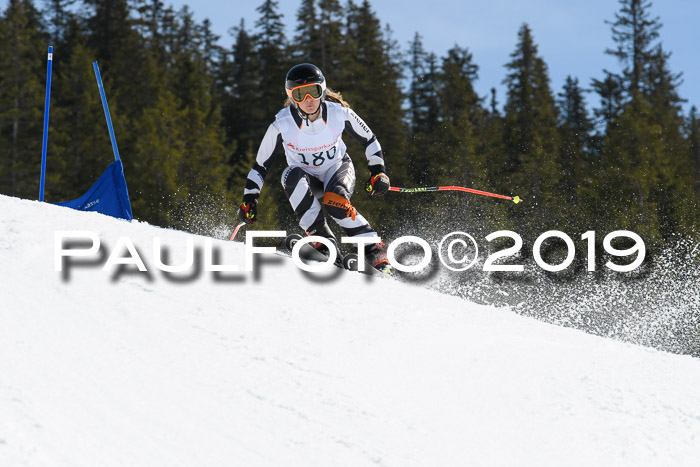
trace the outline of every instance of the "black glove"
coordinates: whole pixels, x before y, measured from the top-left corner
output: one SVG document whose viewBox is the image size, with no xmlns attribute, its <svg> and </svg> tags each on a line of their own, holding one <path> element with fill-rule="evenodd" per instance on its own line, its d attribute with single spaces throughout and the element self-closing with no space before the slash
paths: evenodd
<svg viewBox="0 0 700 467">
<path fill-rule="evenodd" d="M 247 201 L 244 200 L 240 205 L 238 211 L 238 217 L 244 222 L 248 224 L 253 224 L 257 219 L 257 200 Z"/>
<path fill-rule="evenodd" d="M 365 188 L 367 193 L 374 196 L 375 195 L 380 196 L 384 194 L 389 190 L 390 186 L 390 179 L 383 171 L 376 174 L 371 175 L 367 183 Z"/>
</svg>

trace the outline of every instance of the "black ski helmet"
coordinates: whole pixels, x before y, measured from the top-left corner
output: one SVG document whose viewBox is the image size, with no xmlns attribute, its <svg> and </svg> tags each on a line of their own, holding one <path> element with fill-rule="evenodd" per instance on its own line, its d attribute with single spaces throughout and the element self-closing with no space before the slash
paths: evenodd
<svg viewBox="0 0 700 467">
<path fill-rule="evenodd" d="M 287 93 L 290 98 L 292 105 L 296 107 L 296 102 L 291 97 L 291 91 L 293 88 L 307 84 L 319 84 L 322 90 L 322 94 L 320 98 L 323 103 L 326 95 L 326 81 L 324 75 L 318 67 L 309 63 L 303 63 L 294 66 L 287 72 L 285 86 Z"/>
</svg>

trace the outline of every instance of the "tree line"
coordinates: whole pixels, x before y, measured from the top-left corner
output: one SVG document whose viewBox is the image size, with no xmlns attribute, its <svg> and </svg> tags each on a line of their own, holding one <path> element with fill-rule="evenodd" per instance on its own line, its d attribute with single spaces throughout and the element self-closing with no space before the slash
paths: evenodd
<svg viewBox="0 0 700 467">
<path fill-rule="evenodd" d="M 528 239 L 550 229 L 562 230 L 574 237 L 586 231 L 635 230 L 651 245 L 665 245 L 679 235 L 693 235 L 698 231 L 697 198 L 700 193 L 700 119 L 694 106 L 685 116 L 678 88 L 682 76 L 669 68 L 669 52 L 660 44 L 661 24 L 648 0 L 619 0 L 619 10 L 610 21 L 612 47 L 604 52 L 619 59 L 619 72 L 603 70 L 599 79 L 587 84 L 570 75 L 561 90 L 552 89 L 546 63 L 527 24 L 521 25 L 505 70 L 503 106 L 495 92 L 481 97 L 474 89 L 479 69 L 467 47 L 456 45 L 440 57 L 424 48 L 420 33 L 403 49 L 366 1 L 310 0 L 300 3 L 293 37 L 287 37 L 277 1 L 264 0 L 257 9 L 258 19 L 251 28 L 242 20 L 230 30 L 232 46 L 223 46 L 207 20 L 198 24 L 188 6 L 176 11 L 159 0 L 47 0 L 38 5 L 28 0 L 10 0 L 0 19 L 0 193 L 36 200 L 38 196 L 47 44 L 55 47 L 46 195 L 50 203 L 75 198 L 85 192 L 109 163 L 112 151 L 90 62 L 99 60 L 136 218 L 150 223 L 206 233 L 213 224 L 236 224 L 235 210 L 242 195 L 244 181 L 266 129 L 285 100 L 283 81 L 287 70 L 298 62 L 312 62 L 323 70 L 330 88 L 340 92 L 376 133 L 383 147 L 389 176 L 396 186 L 461 185 L 523 198 L 521 205 L 473 195 L 444 193 L 390 194 L 376 200 L 359 193 L 369 173 L 360 146 L 347 142 L 358 173 L 358 190 L 353 202 L 385 236 L 440 232 L 452 227 L 478 234 L 510 228 Z M 296 224 L 279 182 L 283 156 L 269 175 L 259 204 L 260 228 L 294 230 Z M 600 103 L 589 109 L 588 92 Z"/>
</svg>

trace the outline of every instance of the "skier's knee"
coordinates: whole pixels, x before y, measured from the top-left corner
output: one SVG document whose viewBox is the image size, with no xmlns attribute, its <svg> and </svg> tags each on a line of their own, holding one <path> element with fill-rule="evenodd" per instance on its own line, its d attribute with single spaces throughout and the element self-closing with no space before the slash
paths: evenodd
<svg viewBox="0 0 700 467">
<path fill-rule="evenodd" d="M 325 192 L 323 202 L 329 214 L 335 218 L 341 219 L 349 217 L 354 221 L 357 213 L 355 208 L 351 204 L 350 200 L 334 192 Z"/>
<path fill-rule="evenodd" d="M 308 176 L 303 170 L 298 167 L 287 167 L 282 174 L 281 181 L 285 192 L 289 197 L 304 177 Z"/>
</svg>

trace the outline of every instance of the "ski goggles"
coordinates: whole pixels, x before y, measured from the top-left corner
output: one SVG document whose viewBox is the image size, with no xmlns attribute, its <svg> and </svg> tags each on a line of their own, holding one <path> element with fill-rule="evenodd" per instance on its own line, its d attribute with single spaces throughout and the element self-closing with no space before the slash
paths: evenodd
<svg viewBox="0 0 700 467">
<path fill-rule="evenodd" d="M 321 85 L 316 83 L 307 84 L 295 87 L 291 89 L 287 89 L 287 94 L 293 101 L 297 103 L 301 103 L 305 101 L 308 96 L 316 100 L 321 98 L 323 94 L 323 89 Z"/>
</svg>

